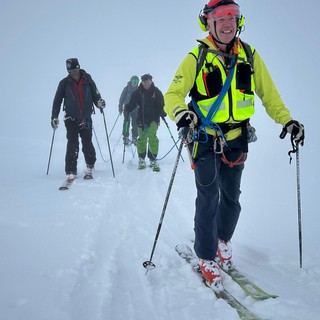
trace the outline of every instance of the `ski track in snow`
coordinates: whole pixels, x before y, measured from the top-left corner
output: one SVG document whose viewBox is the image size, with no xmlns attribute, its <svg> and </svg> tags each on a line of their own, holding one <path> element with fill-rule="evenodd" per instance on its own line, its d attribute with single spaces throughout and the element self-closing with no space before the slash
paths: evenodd
<svg viewBox="0 0 320 320">
<path fill-rule="evenodd" d="M 95 315 L 96 319 L 103 319 L 106 315 L 111 319 L 142 319 L 151 316 L 156 319 L 160 319 L 165 316 L 161 307 L 158 311 L 153 299 L 152 284 L 148 284 L 148 279 L 142 266 L 145 251 L 141 251 L 145 246 L 148 251 L 151 242 L 144 243 L 146 239 L 151 238 L 156 229 L 154 216 L 158 216 L 160 210 L 154 210 L 154 197 L 147 196 L 143 204 L 134 200 L 142 193 L 148 194 L 148 182 L 152 179 L 163 180 L 162 176 L 153 172 L 148 168 L 142 171 L 135 170 L 136 166 L 129 161 L 128 170 L 116 177 L 114 183 L 109 181 L 104 185 L 100 184 L 103 188 L 100 201 L 103 213 L 99 214 L 100 224 L 98 228 L 92 230 L 87 240 L 86 252 L 82 256 L 79 266 L 79 274 L 70 298 L 72 309 L 72 319 L 87 319 Z M 150 221 L 145 221 L 136 214 L 140 210 L 150 210 Z M 128 177 L 130 182 L 136 180 L 135 185 L 131 186 L 128 193 L 128 186 L 124 183 Z M 142 308 L 137 308 L 141 299 L 147 303 Z M 113 199 L 119 197 L 125 201 L 120 203 L 114 203 Z M 161 188 L 158 194 L 162 195 Z"/>
<path fill-rule="evenodd" d="M 19 295 L 7 303 L 7 320 L 20 320 L 22 314 L 31 314 L 33 320 L 100 320 L 104 319 L 127 320 L 153 319 L 158 320 L 183 320 L 213 318 L 219 320 L 230 320 L 239 319 L 237 313 L 222 300 L 217 300 L 212 292 L 204 286 L 188 265 L 174 251 L 175 244 L 185 242 L 191 244 L 193 237 L 193 225 L 195 190 L 187 187 L 188 193 L 181 186 L 194 184 L 192 172 L 184 152 L 185 162 L 180 161 L 153 258 L 156 268 L 146 272 L 141 263 L 149 259 L 172 172 L 176 155 L 176 151 L 160 162 L 161 172 L 157 173 L 148 168 L 137 171 L 137 157 L 130 147 L 126 149 L 126 163 L 122 164 L 122 148 L 117 147 L 113 152 L 116 178 L 112 177 L 110 162 L 99 164 L 93 180 L 83 181 L 80 174 L 69 191 L 55 191 L 62 179 L 55 176 L 37 177 L 36 190 L 26 189 L 26 199 L 30 199 L 30 204 L 24 204 L 25 211 L 20 220 L 12 221 L 8 215 L 2 219 L 2 226 L 19 227 L 21 236 L 28 235 L 27 252 L 37 251 L 38 261 L 54 259 L 51 270 L 40 264 L 29 280 L 34 292 L 28 297 L 27 290 L 29 283 L 25 283 Z M 265 319 L 276 320 L 314 320 L 319 314 L 318 299 L 320 295 L 318 266 L 314 262 L 319 258 L 306 255 L 304 270 L 298 269 L 296 261 L 289 256 L 278 255 L 269 248 L 262 248 L 241 242 L 246 238 L 235 239 L 234 246 L 234 255 L 236 263 L 245 274 L 268 292 L 278 294 L 280 298 L 257 302 L 245 295 L 240 287 L 224 275 L 225 286 L 233 295 L 253 312 Z M 51 195 L 50 206 L 45 206 L 46 199 L 40 199 L 36 204 L 32 200 L 33 193 L 38 192 L 44 187 Z M 43 308 L 35 309 L 33 305 L 41 292 L 41 283 L 48 288 L 42 300 Z M 34 239 L 28 234 L 34 227 L 41 234 Z M 36 216 L 33 221 L 24 218 L 27 212 Z M 38 238 L 43 240 L 42 246 L 32 245 L 30 241 L 36 242 Z M 42 280 L 31 284 L 38 272 Z M 39 215 L 43 206 L 47 208 L 44 215 Z M 42 312 L 45 307 L 46 317 Z"/>
<path fill-rule="evenodd" d="M 163 207 L 165 197 L 172 172 L 173 162 L 164 166 L 161 174 L 152 172 L 150 168 L 143 170 L 137 170 L 136 158 L 123 164 L 125 171 L 118 170 L 114 181 L 99 177 L 89 183 L 78 180 L 72 188 L 74 193 L 78 187 L 93 188 L 100 192 L 99 202 L 95 202 L 94 209 L 90 208 L 87 219 L 97 220 L 93 227 L 86 236 L 86 245 L 78 263 L 77 272 L 77 278 L 69 298 L 66 302 L 70 309 L 71 319 L 122 319 L 144 319 L 150 317 L 154 319 L 190 319 L 190 312 L 197 316 L 198 306 L 212 304 L 212 309 L 208 316 L 214 311 L 214 295 L 204 287 L 199 289 L 199 283 L 197 279 L 192 279 L 192 275 L 188 267 L 181 265 L 186 271 L 186 277 L 182 283 L 177 274 L 175 263 L 181 263 L 175 254 L 174 247 L 178 240 L 174 240 L 169 244 L 158 242 L 153 259 L 157 266 L 155 270 L 151 270 L 147 273 L 142 265 L 143 261 L 148 260 Z M 191 289 L 192 294 L 187 298 L 181 298 L 181 293 L 189 287 L 190 279 L 192 284 Z M 200 303 L 194 299 L 194 295 L 198 290 L 204 297 Z M 134 199 L 141 199 L 141 194 L 146 194 L 143 203 Z M 113 203 L 115 198 L 125 200 L 120 203 Z M 168 232 L 174 237 L 175 230 L 169 228 Z M 181 200 L 177 199 L 175 207 L 181 206 Z M 179 218 L 173 216 L 174 223 L 179 223 Z M 87 209 L 80 202 L 74 205 Z M 232 309 L 228 312 L 237 318 L 236 314 Z M 166 228 L 167 223 L 163 221 L 162 229 Z M 133 156 L 126 150 L 126 157 Z M 170 253 L 162 257 L 162 251 Z M 150 184 L 158 187 L 150 189 Z M 133 183 L 129 187 L 126 181 Z M 140 218 L 139 211 L 144 211 Z M 169 203 L 166 211 L 170 210 Z"/>
<path fill-rule="evenodd" d="M 153 259 L 157 266 L 155 270 L 150 270 L 147 275 L 141 263 L 149 258 L 144 254 L 150 252 L 162 208 L 153 204 L 158 203 L 163 204 L 172 171 L 173 163 L 162 166 L 162 174 L 153 173 L 149 168 L 140 171 L 136 169 L 136 159 L 126 161 L 125 171 L 119 171 L 115 182 L 116 186 L 104 185 L 101 207 L 113 209 L 103 214 L 100 225 L 92 235 L 91 258 L 83 261 L 86 266 L 82 266 L 80 276 L 71 298 L 73 304 L 72 319 L 87 319 L 95 315 L 96 319 L 104 319 L 106 316 L 111 319 L 143 319 L 148 318 L 159 319 L 191 319 L 196 318 L 200 310 L 206 310 L 201 315 L 210 317 L 215 314 L 216 319 L 238 319 L 237 313 L 226 305 L 224 301 L 217 300 L 211 292 L 201 284 L 197 278 L 193 276 L 189 266 L 184 265 L 175 255 L 174 246 L 179 240 L 168 243 L 161 238 L 161 232 Z M 308 305 L 301 300 L 283 296 L 277 299 L 257 302 L 245 296 L 241 289 L 225 275 L 225 285 L 240 301 L 258 315 L 267 319 L 311 319 L 313 315 Z M 175 215 L 184 206 L 192 216 L 193 212 L 188 207 L 193 200 L 184 205 L 181 197 L 173 194 L 182 192 L 173 188 L 167 209 L 171 215 L 165 218 L 162 226 L 164 230 L 168 224 L 175 225 L 181 221 L 181 214 Z M 281 284 L 281 280 L 286 276 L 286 270 L 273 265 L 271 260 L 271 270 L 265 272 L 271 276 L 275 274 L 277 279 L 276 283 Z M 170 227 L 163 231 L 167 233 L 166 238 L 175 238 L 176 228 Z M 264 287 L 277 292 L 279 286 L 272 286 L 268 287 L 268 283 L 263 283 Z M 111 200 L 116 197 L 125 201 L 117 205 Z M 303 279 L 299 278 L 301 283 L 293 283 L 293 289 L 303 284 Z M 141 198 L 141 194 L 146 194 L 143 203 L 135 200 Z M 280 267 L 286 262 L 274 260 L 274 264 L 280 263 Z M 138 216 L 141 210 L 150 214 Z M 176 176 L 177 181 L 186 177 Z M 259 267 L 263 268 L 263 256 Z M 125 181 L 130 181 L 130 190 Z M 132 156 L 127 149 L 126 156 Z M 291 267 L 295 268 L 297 264 L 293 263 Z M 150 184 L 157 187 L 149 188 Z M 303 276 L 308 279 L 308 273 Z M 213 307 L 208 309 L 208 303 Z"/>
<path fill-rule="evenodd" d="M 154 173 L 148 168 L 142 172 L 136 169 L 137 155 L 131 147 L 125 149 L 125 163 L 122 165 L 123 149 L 122 140 L 123 116 L 118 113 L 119 96 L 130 77 L 150 72 L 158 88 L 165 93 L 180 62 L 197 43 L 196 38 L 207 36 L 198 28 L 197 14 L 206 2 L 194 1 L 164 1 L 153 3 L 149 1 L 1 1 L 1 68 L 2 74 L 0 144 L 1 155 L 0 218 L 0 320 L 239 320 L 237 313 L 204 286 L 174 250 L 175 245 L 186 242 L 192 246 L 195 192 L 194 180 L 187 154 L 183 152 L 185 163 L 180 162 L 153 259 L 157 267 L 147 273 L 141 263 L 149 259 L 161 212 L 176 156 L 176 149 L 160 162 L 161 173 Z M 293 118 L 302 122 L 307 132 L 305 144 L 300 150 L 303 250 L 303 269 L 299 268 L 296 179 L 297 175 L 295 154 L 290 166 L 287 152 L 291 149 L 290 137 L 280 140 L 281 125 L 269 118 L 259 98 L 255 98 L 255 113 L 249 121 L 257 130 L 258 142 L 249 145 L 249 154 L 242 181 L 241 214 L 233 240 L 234 261 L 241 271 L 268 292 L 278 294 L 280 298 L 258 302 L 246 297 L 241 289 L 225 275 L 224 282 L 233 295 L 261 317 L 271 320 L 320 320 L 320 270 L 319 233 L 320 217 L 316 202 L 319 197 L 319 174 L 316 162 L 320 158 L 318 113 L 320 109 L 317 95 L 319 74 L 313 58 L 298 60 L 296 55 L 297 45 L 314 58 L 320 47 L 320 41 L 314 40 L 319 21 L 316 1 L 308 2 L 314 8 L 306 14 L 301 14 L 302 5 L 296 5 L 291 1 L 238 1 L 246 20 L 241 37 L 254 46 L 263 58 Z M 106 122 L 108 126 L 116 177 L 112 176 L 110 162 L 102 159 L 94 136 L 97 155 L 96 170 L 93 181 L 81 181 L 84 166 L 83 153 L 79 153 L 79 177 L 69 191 L 61 192 L 57 189 L 64 179 L 64 162 L 66 146 L 66 133 L 61 109 L 59 129 L 53 131 L 50 124 L 51 105 L 58 83 L 66 74 L 64 60 L 72 56 L 78 56 L 81 66 L 91 74 L 107 104 L 104 110 L 105 122 L 98 108 L 93 116 L 93 123 L 104 157 L 108 160 Z M 159 130 L 160 149 L 159 156 L 164 156 L 173 145 L 165 124 L 161 119 Z M 69 36 L 65 34 L 75 21 L 89 21 L 85 27 Z M 130 33 L 124 45 L 119 26 L 119 12 Z M 46 172 L 51 140 L 53 148 L 49 176 Z M 167 117 L 173 136 L 177 137 L 176 125 Z M 144 38 L 153 41 L 152 46 L 145 46 Z M 83 44 L 89 38 L 95 49 Z M 281 16 L 281 24 L 269 21 Z"/>
</svg>

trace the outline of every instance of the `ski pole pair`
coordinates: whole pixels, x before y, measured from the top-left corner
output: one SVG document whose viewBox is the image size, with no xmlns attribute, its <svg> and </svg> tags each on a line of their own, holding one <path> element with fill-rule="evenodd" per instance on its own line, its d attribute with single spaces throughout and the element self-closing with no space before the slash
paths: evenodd
<svg viewBox="0 0 320 320">
<path fill-rule="evenodd" d="M 177 169 L 182 150 L 183 145 L 187 132 L 186 132 L 181 140 L 180 147 L 179 145 L 178 153 L 170 181 L 165 200 L 160 218 L 152 249 L 150 259 L 144 262 L 143 263 L 143 267 L 148 271 L 153 269 L 156 267 L 152 260 L 161 229 L 166 210 L 173 183 Z M 296 153 L 296 168 L 297 190 L 297 195 L 298 217 L 298 224 L 299 246 L 299 256 L 300 268 L 302 268 L 302 230 L 301 207 L 301 203 L 300 180 L 300 163 L 299 148 L 299 144 L 295 144 L 297 145 L 293 145 L 293 150 L 289 152 L 290 160 L 291 162 L 291 153 Z"/>
<path fill-rule="evenodd" d="M 105 130 L 107 141 L 110 158 L 113 175 L 113 177 L 115 177 L 115 173 L 113 164 L 112 155 L 111 151 L 110 146 L 109 138 L 107 128 L 105 116 L 104 112 L 102 108 L 100 108 L 100 110 L 103 116 Z M 51 159 L 53 146 L 55 134 L 56 127 L 55 129 L 54 127 L 53 132 L 52 139 L 50 149 L 48 162 L 46 175 L 47 174 L 48 176 L 49 170 Z"/>
</svg>

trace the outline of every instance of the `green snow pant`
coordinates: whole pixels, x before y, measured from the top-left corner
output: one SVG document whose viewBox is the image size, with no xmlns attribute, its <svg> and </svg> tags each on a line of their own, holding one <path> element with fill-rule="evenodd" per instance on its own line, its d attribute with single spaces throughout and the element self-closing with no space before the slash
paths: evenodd
<svg viewBox="0 0 320 320">
<path fill-rule="evenodd" d="M 149 126 L 144 128 L 140 127 L 139 126 L 138 130 L 137 149 L 139 157 L 140 158 L 144 159 L 145 158 L 147 153 L 148 153 L 148 157 L 151 161 L 157 158 L 158 151 L 159 145 L 159 140 L 157 137 L 158 124 L 155 121 L 151 122 Z"/>
</svg>

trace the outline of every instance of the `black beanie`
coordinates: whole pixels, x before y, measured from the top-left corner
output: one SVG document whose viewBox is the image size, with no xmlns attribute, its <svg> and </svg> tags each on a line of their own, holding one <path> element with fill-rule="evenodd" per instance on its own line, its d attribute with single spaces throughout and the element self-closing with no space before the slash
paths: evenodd
<svg viewBox="0 0 320 320">
<path fill-rule="evenodd" d="M 152 80 L 152 76 L 149 74 L 145 74 L 141 76 L 141 80 L 144 81 L 148 80 Z"/>
<path fill-rule="evenodd" d="M 78 70 L 80 69 L 80 65 L 77 58 L 70 58 L 66 60 L 66 67 L 68 72 L 72 72 L 73 71 Z"/>
</svg>

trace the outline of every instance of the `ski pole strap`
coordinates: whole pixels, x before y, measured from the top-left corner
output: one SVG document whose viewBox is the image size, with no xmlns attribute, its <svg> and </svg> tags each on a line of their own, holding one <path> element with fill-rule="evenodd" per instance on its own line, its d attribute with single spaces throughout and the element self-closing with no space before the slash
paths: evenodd
<svg viewBox="0 0 320 320">
<path fill-rule="evenodd" d="M 292 154 L 296 153 L 298 150 L 298 146 L 299 145 L 295 144 L 292 134 L 291 136 L 291 140 L 290 138 L 292 146 L 292 151 L 291 149 L 288 153 L 289 157 L 289 162 L 291 165 L 292 159 Z"/>
</svg>

